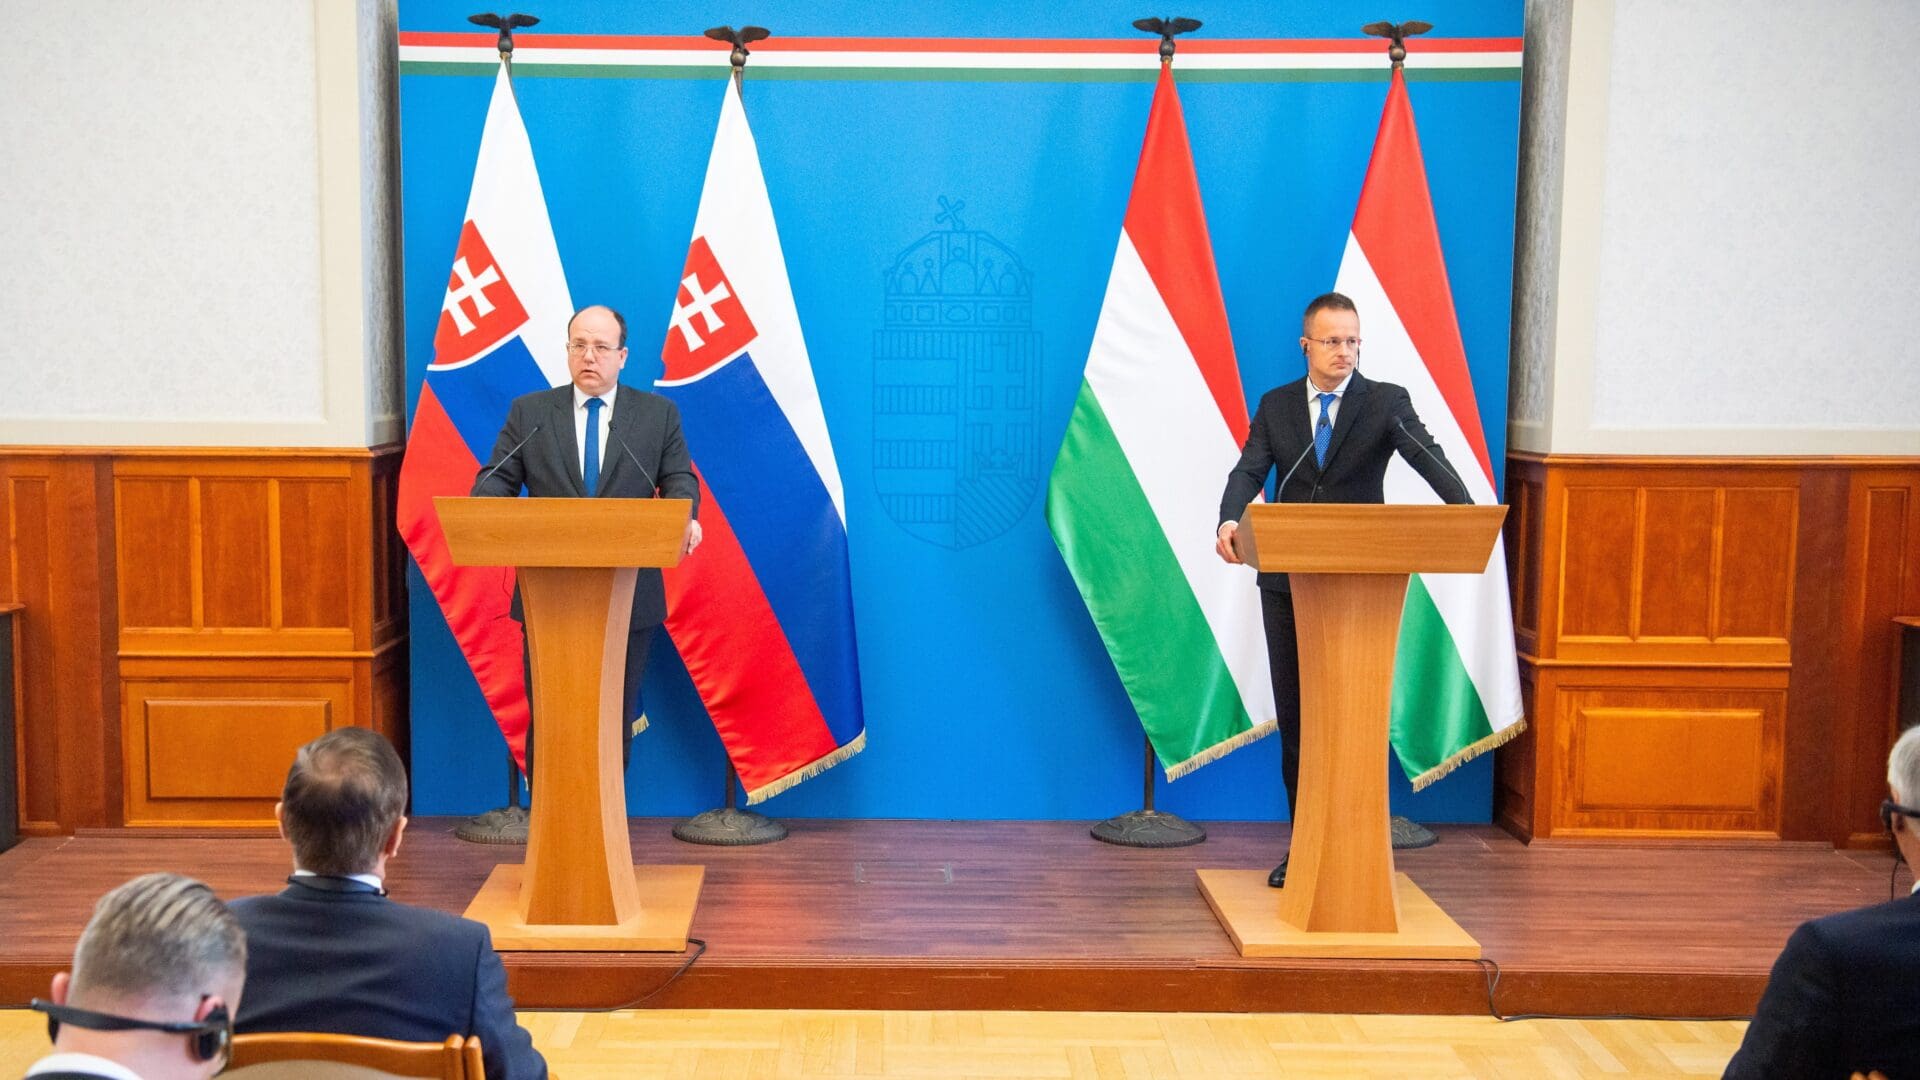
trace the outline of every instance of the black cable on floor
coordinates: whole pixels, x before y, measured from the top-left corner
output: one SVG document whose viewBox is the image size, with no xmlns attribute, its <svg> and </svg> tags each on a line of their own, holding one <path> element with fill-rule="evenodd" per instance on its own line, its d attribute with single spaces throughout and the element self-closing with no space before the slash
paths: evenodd
<svg viewBox="0 0 1920 1080">
<path fill-rule="evenodd" d="M 1500 977 L 1500 968 L 1494 960 L 1482 957 L 1471 961 L 1481 968 L 1486 977 L 1488 1011 L 1493 1018 L 1502 1023 L 1529 1020 L 1572 1020 L 1585 1021 L 1636 1020 L 1669 1022 L 1704 1021 L 1751 1021 L 1751 1015 L 1709 1016 L 1670 1016 L 1620 1013 L 1610 1014 L 1566 1014 L 1532 1013 L 1505 1015 L 1496 1008 L 1495 993 Z"/>
<path fill-rule="evenodd" d="M 688 937 L 687 942 L 696 948 L 677 969 L 657 986 L 636 998 L 624 1003 L 597 1009 L 586 1009 L 559 1007 L 546 1007 L 534 1008 L 518 1007 L 518 1011 L 531 1012 L 610 1012 L 636 1008 L 663 992 L 688 971 L 707 949 L 707 942 L 702 939 Z"/>
</svg>

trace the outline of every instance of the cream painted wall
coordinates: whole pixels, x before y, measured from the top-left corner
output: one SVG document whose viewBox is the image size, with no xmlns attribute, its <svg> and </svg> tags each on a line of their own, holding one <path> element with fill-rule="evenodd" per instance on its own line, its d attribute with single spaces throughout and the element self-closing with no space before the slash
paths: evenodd
<svg viewBox="0 0 1920 1080">
<path fill-rule="evenodd" d="M 1873 42 L 1912 9 L 1896 0 L 1837 0 L 1757 6 L 1724 0 L 1533 0 L 1528 19 L 1544 29 L 1567 22 L 1566 47 L 1529 52 L 1528 61 L 1556 68 L 1550 75 L 1531 73 L 1523 158 L 1516 297 L 1513 447 L 1561 453 L 1683 454 L 1920 453 L 1920 371 L 1910 309 L 1920 278 L 1920 216 L 1912 211 L 1913 176 L 1920 175 L 1920 132 L 1910 118 L 1920 94 L 1920 71 Z"/>
<path fill-rule="evenodd" d="M 368 446 L 402 436 L 394 0 L 169 0 L 143 4 L 89 0 L 60 4 L 0 0 L 0 21 L 30 30 L 36 47 L 14 49 L 0 69 L 0 253 L 0 323 L 10 328 L 0 359 L 0 442 L 15 444 Z"/>
</svg>

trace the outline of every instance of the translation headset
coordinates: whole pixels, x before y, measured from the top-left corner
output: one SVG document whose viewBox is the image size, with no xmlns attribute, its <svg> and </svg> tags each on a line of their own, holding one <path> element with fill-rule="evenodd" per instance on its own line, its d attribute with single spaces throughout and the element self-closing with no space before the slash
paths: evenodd
<svg viewBox="0 0 1920 1080">
<path fill-rule="evenodd" d="M 1920 819 L 1920 810 L 1897 803 L 1890 798 L 1882 799 L 1880 807 L 1880 817 L 1884 829 L 1892 839 L 1894 832 L 1894 816 L 1898 815 L 1907 818 Z M 1897 843 L 1895 847 L 1896 860 L 1905 861 Z"/>
<path fill-rule="evenodd" d="M 96 1031 L 152 1031 L 187 1036 L 190 1055 L 199 1062 L 219 1061 L 223 1068 L 229 1054 L 232 1035 L 231 1017 L 225 1005 L 216 1006 L 205 1019 L 197 1021 L 153 1021 L 126 1017 L 58 1004 L 36 998 L 31 1001 L 30 1008 L 47 1014 L 49 1040 L 57 1039 L 61 1023 Z"/>
</svg>

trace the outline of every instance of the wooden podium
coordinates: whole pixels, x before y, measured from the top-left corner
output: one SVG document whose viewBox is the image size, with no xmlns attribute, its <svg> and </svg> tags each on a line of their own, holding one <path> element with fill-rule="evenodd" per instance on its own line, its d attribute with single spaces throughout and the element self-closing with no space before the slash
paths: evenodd
<svg viewBox="0 0 1920 1080">
<path fill-rule="evenodd" d="M 464 914 L 489 926 L 497 949 L 683 951 L 703 877 L 702 866 L 634 866 L 630 847 L 620 752 L 624 667 L 636 568 L 672 566 L 678 562 L 691 503 L 681 499 L 494 498 L 439 497 L 434 500 L 452 558 L 457 565 L 516 566 L 531 663 L 529 694 L 539 724 L 526 863 L 497 866 Z"/>
<path fill-rule="evenodd" d="M 1243 559 L 1262 571 L 1290 573 L 1300 664 L 1302 739 L 1298 821 L 1294 822 L 1286 887 L 1270 889 L 1266 871 L 1199 869 L 1200 889 L 1243 955 L 1299 957 L 1478 958 L 1480 946 L 1404 875 L 1394 872 L 1386 776 L 1393 667 L 1409 573 L 1478 573 L 1484 570 L 1507 509 L 1503 506 L 1261 504 L 1250 506 L 1238 529 L 1237 548 Z"/>
</svg>

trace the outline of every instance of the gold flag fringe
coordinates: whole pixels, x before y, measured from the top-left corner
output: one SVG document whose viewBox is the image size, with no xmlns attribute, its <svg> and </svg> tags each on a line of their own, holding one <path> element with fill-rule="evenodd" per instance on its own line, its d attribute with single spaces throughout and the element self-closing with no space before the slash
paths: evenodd
<svg viewBox="0 0 1920 1080">
<path fill-rule="evenodd" d="M 1246 745 L 1273 733 L 1277 730 L 1277 721 L 1270 720 L 1249 730 L 1213 746 L 1167 769 L 1166 777 L 1169 782 L 1176 780 Z"/>
<path fill-rule="evenodd" d="M 805 766 L 769 783 L 746 792 L 746 803 L 750 806 L 770 798 L 820 774 L 859 753 L 865 747 L 866 735 L 864 729 L 853 741 Z"/>
<path fill-rule="evenodd" d="M 1514 723 L 1487 736 L 1454 753 L 1442 762 L 1411 780 L 1412 791 L 1419 791 L 1447 775 L 1468 761 L 1483 753 L 1505 744 L 1526 730 L 1527 724 L 1524 717 Z"/>
</svg>

